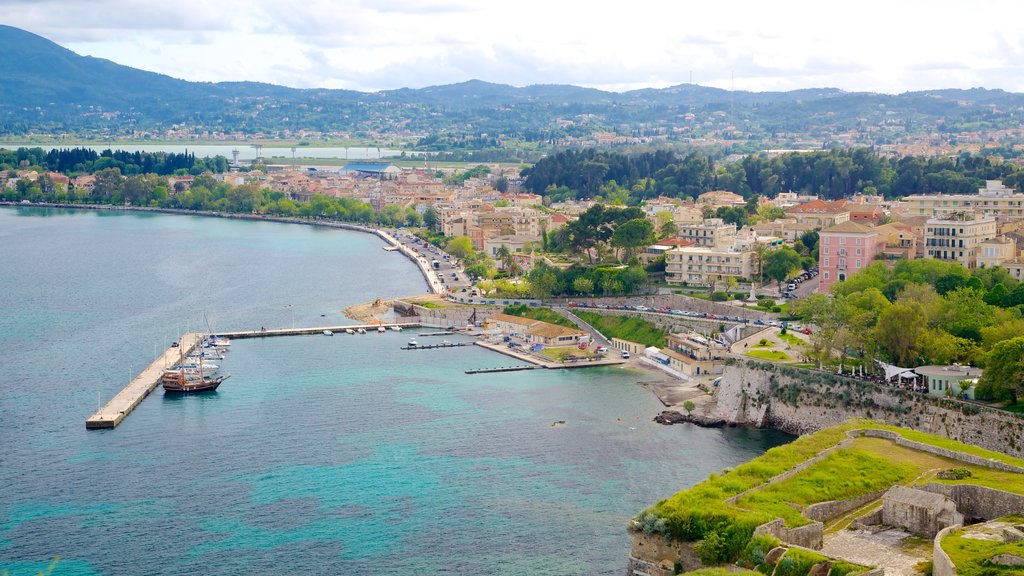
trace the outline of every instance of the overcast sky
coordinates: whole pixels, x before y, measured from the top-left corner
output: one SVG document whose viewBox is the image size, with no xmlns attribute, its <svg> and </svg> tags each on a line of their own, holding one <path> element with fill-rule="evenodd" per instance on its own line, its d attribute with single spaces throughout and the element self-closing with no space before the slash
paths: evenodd
<svg viewBox="0 0 1024 576">
<path fill-rule="evenodd" d="M 691 81 L 700 85 L 761 91 L 824 87 L 892 93 L 923 89 L 987 87 L 1024 93 L 1024 3 L 1018 0 L 928 1 L 896 0 L 814 1 L 642 0 L 518 0 L 511 2 L 485 0 L 0 0 L 0 21 L 42 35 L 74 51 L 189 80 L 250 80 L 300 87 L 343 88 L 368 91 L 447 84 L 477 79 L 520 86 L 552 83 L 580 85 L 618 91 L 644 87 L 664 87 Z"/>
</svg>

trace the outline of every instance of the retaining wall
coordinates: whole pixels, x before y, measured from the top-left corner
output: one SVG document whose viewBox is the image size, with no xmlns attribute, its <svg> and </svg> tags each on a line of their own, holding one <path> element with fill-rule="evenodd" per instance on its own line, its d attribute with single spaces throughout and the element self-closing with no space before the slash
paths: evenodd
<svg viewBox="0 0 1024 576">
<path fill-rule="evenodd" d="M 780 518 L 759 526 L 755 529 L 753 535 L 771 535 L 784 543 L 814 550 L 821 550 L 823 546 L 823 524 L 817 521 L 804 526 L 793 528 L 785 527 L 783 519 Z"/>
<path fill-rule="evenodd" d="M 930 483 L 917 488 L 925 491 L 942 494 L 954 502 L 958 511 L 968 520 L 980 519 L 987 521 L 1009 515 L 1020 514 L 1024 509 L 1024 495 L 1016 494 L 982 486 L 966 484 L 951 485 L 936 483 Z"/>
<path fill-rule="evenodd" d="M 826 522 L 861 507 L 881 497 L 885 493 L 885 489 L 858 497 L 845 500 L 821 502 L 809 506 L 804 509 L 803 515 L 809 519 L 824 522 Z"/>
<path fill-rule="evenodd" d="M 937 533 L 933 541 L 932 576 L 957 576 L 957 570 L 947 553 L 941 548 L 941 542 L 943 538 L 953 531 L 962 527 L 958 525 L 954 525 L 943 529 Z"/>
</svg>

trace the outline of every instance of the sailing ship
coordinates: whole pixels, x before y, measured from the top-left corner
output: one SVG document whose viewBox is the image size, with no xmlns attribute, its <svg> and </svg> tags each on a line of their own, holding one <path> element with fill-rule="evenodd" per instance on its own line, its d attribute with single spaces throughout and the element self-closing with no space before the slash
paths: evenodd
<svg viewBox="0 0 1024 576">
<path fill-rule="evenodd" d="M 197 365 L 186 363 L 183 355 L 178 366 L 163 371 L 160 381 L 165 393 L 173 393 L 184 394 L 214 391 L 230 375 L 211 377 L 207 375 L 202 356 L 200 354 Z"/>
</svg>

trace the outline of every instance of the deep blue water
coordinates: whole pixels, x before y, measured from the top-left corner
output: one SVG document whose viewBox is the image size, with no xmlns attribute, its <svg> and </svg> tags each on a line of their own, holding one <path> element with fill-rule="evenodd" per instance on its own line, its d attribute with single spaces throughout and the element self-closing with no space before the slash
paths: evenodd
<svg viewBox="0 0 1024 576">
<path fill-rule="evenodd" d="M 152 394 L 114 431 L 85 431 L 84 420 L 160 350 L 181 331 L 210 323 L 219 330 L 345 322 L 339 311 L 354 302 L 424 292 L 424 282 L 414 266 L 370 235 L 300 226 L 161 215 L 19 209 L 0 209 L 0 572 L 35 575 L 59 554 L 54 574 L 436 574 L 621 574 L 629 547 L 624 525 L 642 508 L 724 467 L 738 464 L 789 438 L 769 431 L 663 427 L 650 421 L 661 405 L 639 382 L 653 376 L 619 368 L 466 375 L 464 369 L 512 364 L 512 360 L 475 347 L 402 352 L 408 333 L 291 337 L 236 341 L 222 367 L 232 375 L 213 396 L 178 398 Z"/>
</svg>

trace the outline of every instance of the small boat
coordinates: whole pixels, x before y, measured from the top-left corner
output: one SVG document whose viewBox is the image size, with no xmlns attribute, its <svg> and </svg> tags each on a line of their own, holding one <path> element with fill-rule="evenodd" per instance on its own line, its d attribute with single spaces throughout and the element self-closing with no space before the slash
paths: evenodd
<svg viewBox="0 0 1024 576">
<path fill-rule="evenodd" d="M 394 325 L 390 328 L 394 331 L 400 331 L 402 330 L 401 326 L 395 325 Z"/>
<path fill-rule="evenodd" d="M 408 343 L 408 347 L 411 348 L 415 348 L 419 345 L 418 344 L 415 338 L 411 338 Z"/>
<path fill-rule="evenodd" d="M 348 328 L 346 329 L 345 330 L 346 334 L 355 334 L 355 332 L 353 329 L 349 328 Z"/>
<path fill-rule="evenodd" d="M 211 335 L 205 340 L 204 345 L 207 343 L 210 345 L 218 347 L 223 347 L 230 346 L 231 342 L 228 338 L 221 336 Z"/>
<path fill-rule="evenodd" d="M 380 326 L 378 326 L 377 332 L 380 333 L 384 333 L 386 332 L 386 328 L 382 325 Z"/>
<path fill-rule="evenodd" d="M 357 333 L 361 334 L 365 334 L 366 332 L 364 328 L 361 327 L 356 329 Z"/>
<path fill-rule="evenodd" d="M 167 370 L 162 373 L 160 381 L 165 393 L 194 393 L 214 391 L 225 380 L 230 376 L 226 375 L 212 378 L 206 376 L 206 366 L 200 357 L 197 370 L 185 364 L 178 367 Z"/>
<path fill-rule="evenodd" d="M 333 336 L 333 332 L 331 330 L 327 329 L 323 330 L 323 335 L 328 336 Z"/>
</svg>

